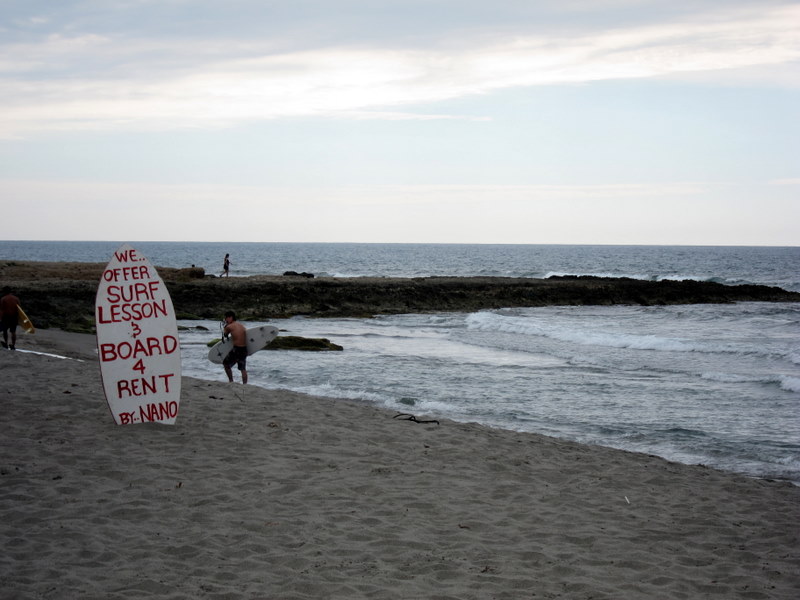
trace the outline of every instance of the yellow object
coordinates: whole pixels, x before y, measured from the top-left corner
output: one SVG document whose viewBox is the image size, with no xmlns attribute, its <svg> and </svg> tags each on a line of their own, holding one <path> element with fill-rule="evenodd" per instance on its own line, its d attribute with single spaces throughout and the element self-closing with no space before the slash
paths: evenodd
<svg viewBox="0 0 800 600">
<path fill-rule="evenodd" d="M 29 318 L 20 306 L 18 306 L 19 326 L 27 333 L 35 334 L 35 329 L 30 319 Z"/>
</svg>

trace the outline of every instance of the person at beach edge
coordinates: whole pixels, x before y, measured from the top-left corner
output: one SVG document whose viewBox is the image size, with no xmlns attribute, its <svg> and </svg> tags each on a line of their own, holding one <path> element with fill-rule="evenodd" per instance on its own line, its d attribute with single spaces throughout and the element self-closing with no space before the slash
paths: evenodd
<svg viewBox="0 0 800 600">
<path fill-rule="evenodd" d="M 15 350 L 17 336 L 16 331 L 18 323 L 18 309 L 20 302 L 18 298 L 11 292 L 10 288 L 6 287 L 2 291 L 2 297 L 0 297 L 0 327 L 3 337 L 2 347 Z M 11 343 L 9 347 L 8 343 L 8 332 L 11 331 Z"/>
<path fill-rule="evenodd" d="M 236 363 L 242 377 L 242 383 L 246 384 L 248 380 L 246 368 L 247 351 L 246 344 L 246 331 L 244 326 L 236 320 L 235 312 L 231 311 L 225 312 L 225 326 L 223 332 L 224 337 L 230 336 L 233 342 L 233 348 L 223 361 L 223 367 L 230 383 L 234 381 L 233 377 L 232 366 Z"/>
<path fill-rule="evenodd" d="M 226 253 L 223 264 L 223 270 L 221 274 L 220 273 L 221 278 L 222 276 L 229 277 L 229 270 L 231 262 L 230 261 L 229 255 L 230 254 Z"/>
</svg>

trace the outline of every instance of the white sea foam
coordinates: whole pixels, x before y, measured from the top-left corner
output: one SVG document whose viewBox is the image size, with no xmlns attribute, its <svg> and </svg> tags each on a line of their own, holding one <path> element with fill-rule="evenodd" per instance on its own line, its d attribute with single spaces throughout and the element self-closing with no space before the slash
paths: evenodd
<svg viewBox="0 0 800 600">
<path fill-rule="evenodd" d="M 651 281 L 656 279 L 656 277 L 650 275 L 617 273 L 611 272 L 560 272 L 550 271 L 543 277 L 546 279 L 552 277 L 587 277 L 610 278 L 624 278 L 640 280 L 647 280 Z"/>
<path fill-rule="evenodd" d="M 800 377 L 786 376 L 777 375 L 773 376 L 739 375 L 741 374 L 708 372 L 701 375 L 702 379 L 722 383 L 730 383 L 734 384 L 747 383 L 752 383 L 766 385 L 774 385 L 785 391 L 796 393 L 800 393 Z"/>
<path fill-rule="evenodd" d="M 508 317 L 487 312 L 473 313 L 467 317 L 468 328 L 485 331 L 493 330 L 519 334 L 545 337 L 576 344 L 647 350 L 682 352 L 707 351 L 704 345 L 675 338 L 669 338 L 650 334 L 642 335 L 596 331 L 592 331 L 585 328 L 571 328 L 567 326 L 553 326 L 536 319 Z"/>
<path fill-rule="evenodd" d="M 690 273 L 664 273 L 648 274 L 606 271 L 600 272 L 585 272 L 577 271 L 573 272 L 565 271 L 549 271 L 544 276 L 545 279 L 552 277 L 586 277 L 609 278 L 621 278 L 645 281 L 652 281 L 656 282 L 667 281 L 690 281 L 719 283 L 725 285 L 735 285 L 756 284 L 757 282 L 735 277 L 726 277 L 694 274 Z"/>
<path fill-rule="evenodd" d="M 785 390 L 791 392 L 800 393 L 800 377 L 785 376 L 780 378 L 780 387 Z"/>
<path fill-rule="evenodd" d="M 287 389 L 292 391 L 309 395 L 331 398 L 357 400 L 367 401 L 371 403 L 384 404 L 386 398 L 385 394 L 371 392 L 364 389 L 344 389 L 329 383 L 322 383 L 315 385 L 283 385 L 277 386 L 267 382 L 261 385 L 269 389 Z"/>
<path fill-rule="evenodd" d="M 709 340 L 697 334 L 691 326 L 684 329 L 685 337 L 668 336 L 651 333 L 636 333 L 616 330 L 616 320 L 608 314 L 605 319 L 599 317 L 593 321 L 585 321 L 578 324 L 573 321 L 559 319 L 557 315 L 546 313 L 536 316 L 512 316 L 489 311 L 484 311 L 467 315 L 466 324 L 469 329 L 479 331 L 496 331 L 527 336 L 535 336 L 587 346 L 598 346 L 612 348 L 655 351 L 659 352 L 706 353 L 722 353 L 758 357 L 787 358 L 787 353 L 780 349 L 769 350 L 758 344 L 744 341 L 727 342 L 722 340 Z M 646 330 L 647 326 L 637 327 L 635 323 L 628 328 Z M 792 362 L 799 362 L 796 354 L 791 357 Z"/>
<path fill-rule="evenodd" d="M 728 373 L 716 372 L 708 372 L 701 375 L 702 379 L 723 383 L 773 383 L 777 382 L 777 378 L 769 378 Z"/>
</svg>

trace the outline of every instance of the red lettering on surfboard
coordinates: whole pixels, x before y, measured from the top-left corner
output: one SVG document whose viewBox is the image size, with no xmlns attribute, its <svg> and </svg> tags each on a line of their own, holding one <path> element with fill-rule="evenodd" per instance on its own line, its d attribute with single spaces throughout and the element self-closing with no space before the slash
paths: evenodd
<svg viewBox="0 0 800 600">
<path fill-rule="evenodd" d="M 159 301 L 155 301 L 117 304 L 113 304 L 106 306 L 101 305 L 97 307 L 97 319 L 99 323 L 117 323 L 170 316 L 167 306 L 166 298 Z"/>
<path fill-rule="evenodd" d="M 140 406 L 138 413 L 136 411 L 130 412 L 124 412 L 119 414 L 121 425 L 133 424 L 142 422 L 155 422 L 177 417 L 178 411 L 178 403 L 175 401 L 166 401 L 168 402 L 151 403 Z"/>
<path fill-rule="evenodd" d="M 174 401 L 167 401 L 169 402 L 152 403 L 139 407 L 139 417 L 142 422 L 160 421 L 176 417 L 178 412 L 178 404 Z"/>
<path fill-rule="evenodd" d="M 169 389 L 170 379 L 175 376 L 174 372 L 169 374 L 155 375 L 149 377 L 145 377 L 117 380 L 117 388 L 118 398 L 131 397 L 139 397 L 153 394 L 164 393 L 169 393 Z"/>
<path fill-rule="evenodd" d="M 136 262 L 145 260 L 145 257 L 139 257 L 137 251 L 131 247 L 126 250 L 118 250 L 114 252 L 114 255 L 117 260 L 122 263 L 129 262 Z"/>
<path fill-rule="evenodd" d="M 135 412 L 120 412 L 118 414 L 121 425 L 131 424 L 136 422 L 135 417 Z"/>
<path fill-rule="evenodd" d="M 103 281 L 111 282 L 152 279 L 147 265 L 138 265 L 132 267 L 110 268 L 106 268 L 103 273 L 102 276 Z"/>
<path fill-rule="evenodd" d="M 109 285 L 106 291 L 106 300 L 111 303 L 131 302 L 145 300 L 155 300 L 157 294 L 160 286 L 160 282 L 152 280 L 145 283 L 136 283 L 128 285 Z"/>
<path fill-rule="evenodd" d="M 162 338 L 154 337 L 148 337 L 143 339 L 136 339 L 132 342 L 110 343 L 101 344 L 99 348 L 101 361 L 106 362 L 121 359 L 121 360 L 136 359 L 158 355 L 168 355 L 174 353 L 178 348 L 178 340 L 173 336 L 167 335 Z"/>
</svg>

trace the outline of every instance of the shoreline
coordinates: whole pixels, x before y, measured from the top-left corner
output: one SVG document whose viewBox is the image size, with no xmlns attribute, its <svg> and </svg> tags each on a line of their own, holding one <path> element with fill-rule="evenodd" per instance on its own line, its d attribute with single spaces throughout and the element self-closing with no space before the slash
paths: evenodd
<svg viewBox="0 0 800 600">
<path fill-rule="evenodd" d="M 301 315 L 320 318 L 356 317 L 360 318 L 383 314 L 442 312 L 474 312 L 486 309 L 564 305 L 659 305 L 737 302 L 741 301 L 800 302 L 800 293 L 769 286 L 749 285 L 727 286 L 719 283 L 684 280 L 647 281 L 622 278 L 560 277 L 537 279 L 490 277 L 365 278 L 310 278 L 301 276 L 265 275 L 223 278 L 205 277 L 202 269 L 177 269 L 156 267 L 166 284 L 179 319 L 217 319 L 227 310 L 234 309 L 241 320 L 263 320 Z M 94 299 L 105 263 L 54 263 L 0 260 L 0 281 L 13 288 L 36 326 L 42 328 L 55 327 L 71 331 L 92 332 L 94 325 Z"/>
<path fill-rule="evenodd" d="M 64 331 L 59 329 L 38 330 L 34 335 L 22 333 L 18 339 L 18 351 L 69 359 L 85 362 L 94 363 L 98 361 L 97 341 L 94 333 Z M 636 454 L 648 454 L 669 461 L 687 465 L 697 464 L 704 468 L 716 469 L 722 472 L 765 481 L 785 482 L 800 488 L 800 482 L 784 477 L 752 474 L 730 468 L 722 469 L 702 463 L 689 463 L 663 456 L 644 450 L 631 450 L 623 446 L 615 446 L 589 442 L 576 442 L 592 447 L 608 448 Z M 349 402 L 357 405 L 374 406 L 370 401 L 356 398 L 348 398 L 337 396 L 315 395 L 307 392 L 295 391 L 290 388 L 281 388 L 278 393 L 295 393 L 338 401 Z M 518 432 L 522 430 L 477 422 L 481 426 L 501 431 Z M 331 343 L 326 340 L 307 338 L 292 338 L 292 336 L 278 336 L 287 339 L 295 339 L 310 342 L 326 342 L 329 347 Z M 223 382 L 220 372 L 219 378 L 212 377 L 208 379 L 196 376 L 186 376 L 200 381 Z M 296 350 L 290 343 L 284 348 L 265 348 L 265 351 L 277 349 Z M 555 439 L 570 439 L 558 437 L 554 434 L 540 434 Z M 320 351 L 319 344 L 315 344 L 313 350 Z M 259 384 L 251 382 L 251 387 L 260 387 Z M 455 422 L 462 423 L 467 421 L 451 419 Z M 327 349 L 341 349 L 335 346 Z M 388 408 L 384 410 L 401 410 Z M 439 418 L 438 414 L 432 418 Z"/>
<path fill-rule="evenodd" d="M 180 413 L 175 426 L 148 424 L 117 427 L 107 411 L 96 363 L 85 359 L 94 336 L 49 331 L 38 342 L 37 351 L 69 351 L 83 363 L 27 353 L 1 352 L 0 364 L 5 376 L 0 503 L 0 538 L 6 550 L 0 564 L 0 583 L 14 597 L 152 598 L 243 597 L 284 598 L 504 598 L 535 597 L 796 598 L 800 590 L 798 523 L 800 516 L 800 487 L 671 462 L 651 456 L 442 419 L 438 425 L 395 419 L 395 412 L 364 404 L 184 377 Z"/>
</svg>

